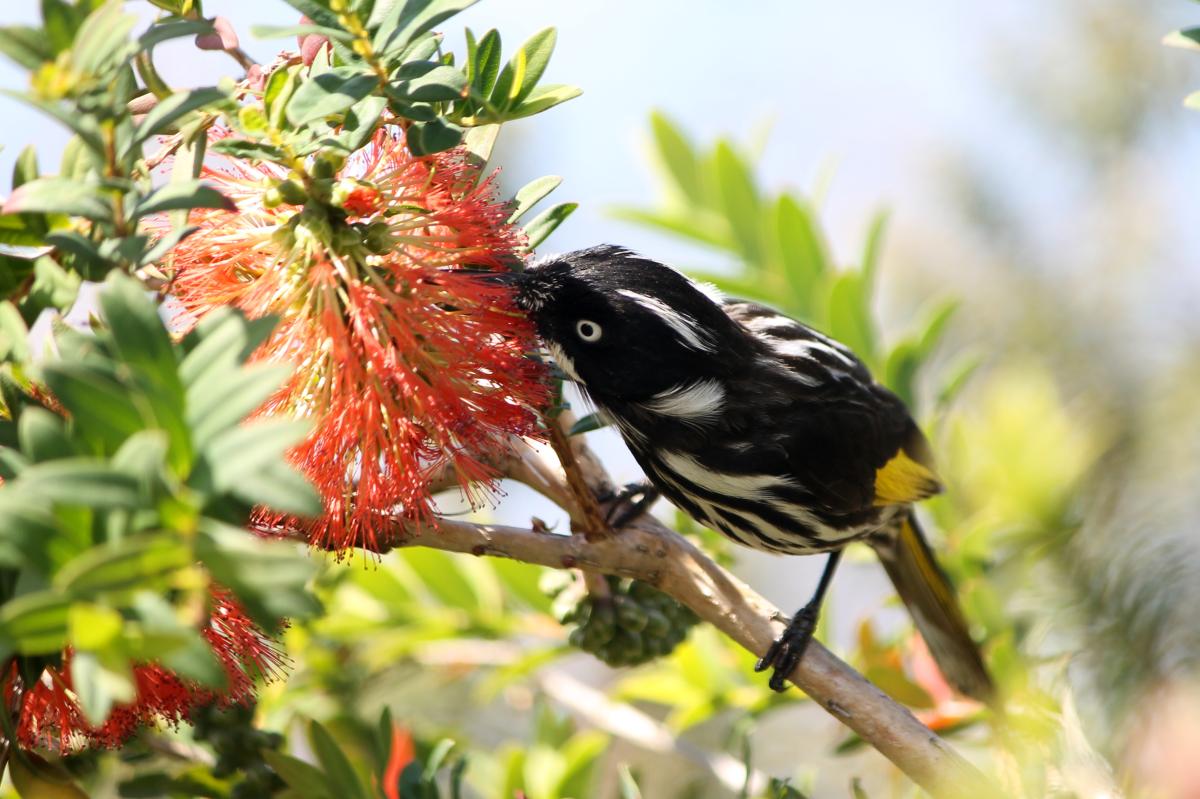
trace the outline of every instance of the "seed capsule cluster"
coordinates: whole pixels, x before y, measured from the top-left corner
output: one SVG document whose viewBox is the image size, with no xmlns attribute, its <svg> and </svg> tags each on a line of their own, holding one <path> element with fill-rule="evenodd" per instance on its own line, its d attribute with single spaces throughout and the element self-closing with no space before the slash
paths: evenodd
<svg viewBox="0 0 1200 799">
<path fill-rule="evenodd" d="M 229 795 L 231 799 L 250 799 L 254 797 L 267 797 L 284 788 L 284 783 L 262 757 L 261 749 L 278 749 L 283 743 L 283 736 L 278 733 L 256 729 L 253 725 L 254 705 L 235 704 L 225 709 L 212 704 L 196 708 L 192 715 L 195 739 L 208 742 L 218 758 L 212 769 L 212 776 L 223 779 L 235 774 L 242 774 L 242 779 L 234 784 Z"/>
<path fill-rule="evenodd" d="M 638 665 L 671 653 L 699 620 L 692 611 L 646 583 L 609 576 L 605 578 L 609 590 L 606 596 L 588 592 L 583 588 L 582 581 L 571 572 L 548 572 L 542 583 L 543 590 L 555 599 L 553 611 L 557 619 L 570 629 L 568 640 L 572 645 L 592 654 L 610 666 L 629 666 Z"/>
</svg>

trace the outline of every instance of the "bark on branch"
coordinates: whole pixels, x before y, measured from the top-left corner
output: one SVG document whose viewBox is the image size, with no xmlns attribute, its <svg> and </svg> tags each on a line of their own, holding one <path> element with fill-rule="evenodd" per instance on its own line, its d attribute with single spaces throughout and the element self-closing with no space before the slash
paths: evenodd
<svg viewBox="0 0 1200 799">
<path fill-rule="evenodd" d="M 504 557 L 532 564 L 628 577 L 649 583 L 679 601 L 754 655 L 761 657 L 783 629 L 784 615 L 763 597 L 714 562 L 696 546 L 648 514 L 610 535 L 595 536 L 556 534 L 537 530 L 443 519 L 434 527 L 397 520 L 392 534 L 377 552 L 417 545 L 480 556 Z M 887 758 L 915 782 L 936 797 L 1001 798 L 999 789 L 941 738 L 817 641 L 812 642 L 789 680 Z M 595 510 L 581 508 L 576 497 L 581 481 L 594 496 L 612 496 L 612 483 L 602 465 L 579 436 L 568 439 L 573 456 L 565 461 L 574 474 L 568 475 L 546 447 L 514 440 L 512 454 L 498 466 L 503 475 L 535 489 L 569 513 L 575 530 L 588 530 Z"/>
</svg>

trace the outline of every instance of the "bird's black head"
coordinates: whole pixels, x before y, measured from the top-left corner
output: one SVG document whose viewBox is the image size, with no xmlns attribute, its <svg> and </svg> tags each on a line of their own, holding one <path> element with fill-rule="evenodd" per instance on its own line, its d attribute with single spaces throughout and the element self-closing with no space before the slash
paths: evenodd
<svg viewBox="0 0 1200 799">
<path fill-rule="evenodd" d="M 669 267 L 619 247 L 604 245 L 546 259 L 530 266 L 518 279 L 517 304 L 532 317 L 557 364 L 596 399 L 640 400 L 686 382 L 723 376 L 748 344 L 744 333 L 723 311 L 715 294 Z"/>
</svg>

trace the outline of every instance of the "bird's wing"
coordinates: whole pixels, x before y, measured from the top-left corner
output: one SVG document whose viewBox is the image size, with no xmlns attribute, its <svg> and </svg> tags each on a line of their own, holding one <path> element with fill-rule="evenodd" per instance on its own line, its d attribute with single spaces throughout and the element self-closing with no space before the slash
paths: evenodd
<svg viewBox="0 0 1200 799">
<path fill-rule="evenodd" d="M 901 400 L 873 380 L 867 367 L 848 347 L 765 305 L 733 299 L 725 303 L 726 313 L 766 345 L 776 364 L 798 378 L 797 389 L 782 414 L 789 422 L 772 432 L 787 454 L 788 465 L 799 483 L 831 514 L 831 521 L 840 517 L 848 523 L 880 506 L 913 503 L 939 492 L 940 487 L 929 446 Z M 770 378 L 764 375 L 760 382 L 771 386 Z"/>
</svg>

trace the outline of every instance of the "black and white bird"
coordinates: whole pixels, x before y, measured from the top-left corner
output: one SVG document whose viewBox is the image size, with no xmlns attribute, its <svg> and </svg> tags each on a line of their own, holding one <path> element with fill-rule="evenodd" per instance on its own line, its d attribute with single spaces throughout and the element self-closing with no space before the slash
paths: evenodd
<svg viewBox="0 0 1200 799">
<path fill-rule="evenodd" d="M 820 605 L 845 545 L 862 539 L 874 547 L 947 679 L 965 694 L 986 700 L 993 686 L 950 585 L 918 527 L 911 505 L 941 490 L 927 442 L 900 399 L 873 380 L 865 365 L 846 346 L 762 304 L 726 298 L 670 267 L 616 246 L 600 246 L 541 260 L 516 277 L 517 305 L 529 314 L 554 361 L 615 426 L 655 489 L 700 523 L 747 547 L 788 555 L 830 553 L 817 590 L 756 668 L 775 668 L 769 684 L 780 691 L 812 637 Z"/>
</svg>

